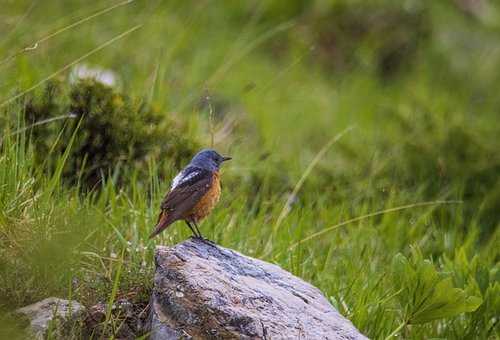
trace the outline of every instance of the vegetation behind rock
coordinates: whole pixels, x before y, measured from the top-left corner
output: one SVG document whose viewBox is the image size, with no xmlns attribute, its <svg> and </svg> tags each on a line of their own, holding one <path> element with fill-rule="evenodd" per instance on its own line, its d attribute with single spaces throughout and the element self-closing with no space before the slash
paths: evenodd
<svg viewBox="0 0 500 340">
<path fill-rule="evenodd" d="M 155 239 L 147 238 L 158 216 L 158 208 L 172 178 L 199 148 L 212 146 L 234 160 L 222 169 L 222 197 L 218 206 L 201 227 L 204 235 L 221 245 L 276 264 L 317 286 L 335 307 L 369 338 L 498 338 L 500 169 L 499 80 L 500 58 L 500 7 L 494 1 L 363 1 L 359 0 L 269 1 L 133 1 L 120 3 L 71 1 L 6 1 L 0 13 L 0 302 L 1 320 L 12 320 L 6 312 L 52 295 L 78 300 L 88 307 L 111 305 L 117 301 L 131 302 L 136 310 L 147 304 L 151 288 L 155 244 L 172 245 L 189 237 L 189 230 L 179 222 Z M 101 313 L 94 326 L 104 334 L 119 336 L 121 324 L 136 322 L 117 311 Z M 76 68 L 105 70 L 118 79 L 113 86 L 71 76 Z M 10 338 L 21 328 L 9 321 L 10 328 L 0 329 Z M 349 127 L 353 128 L 330 146 L 329 141 Z M 414 297 L 430 296 L 425 302 Z"/>
</svg>

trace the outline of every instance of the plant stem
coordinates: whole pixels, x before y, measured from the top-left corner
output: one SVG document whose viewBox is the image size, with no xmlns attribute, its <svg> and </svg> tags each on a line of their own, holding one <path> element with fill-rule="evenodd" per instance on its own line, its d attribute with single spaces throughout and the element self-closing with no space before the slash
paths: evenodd
<svg viewBox="0 0 500 340">
<path fill-rule="evenodd" d="M 399 332 L 407 325 L 407 321 L 405 320 L 390 334 L 384 339 L 387 340 L 388 340 L 395 336 L 398 332 Z"/>
</svg>

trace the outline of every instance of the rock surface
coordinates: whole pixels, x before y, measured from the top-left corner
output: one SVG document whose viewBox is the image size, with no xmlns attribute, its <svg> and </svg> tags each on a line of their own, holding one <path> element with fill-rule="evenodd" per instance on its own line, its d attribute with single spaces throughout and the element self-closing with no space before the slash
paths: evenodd
<svg viewBox="0 0 500 340">
<path fill-rule="evenodd" d="M 30 320 L 30 333 L 37 339 L 41 339 L 45 338 L 46 334 L 50 327 L 54 327 L 53 322 L 62 323 L 62 324 L 74 321 L 83 316 L 85 312 L 85 307 L 77 302 L 76 301 L 61 299 L 55 297 L 51 297 L 16 310 L 17 313 L 25 315 Z"/>
<path fill-rule="evenodd" d="M 191 239 L 173 247 L 157 247 L 155 257 L 156 266 L 155 285 L 151 301 L 151 339 L 159 340 L 187 338 L 200 339 L 367 339 L 351 323 L 337 312 L 317 288 L 292 275 L 279 267 L 200 240 Z"/>
</svg>

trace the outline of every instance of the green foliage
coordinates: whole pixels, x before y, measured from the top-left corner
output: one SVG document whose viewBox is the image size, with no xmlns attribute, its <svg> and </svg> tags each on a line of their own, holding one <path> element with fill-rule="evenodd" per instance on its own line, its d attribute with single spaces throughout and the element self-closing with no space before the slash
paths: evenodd
<svg viewBox="0 0 500 340">
<path fill-rule="evenodd" d="M 440 115 L 424 110 L 421 115 L 414 112 L 404 112 L 395 113 L 393 122 L 399 132 L 388 138 L 381 140 L 380 149 L 390 150 L 398 161 L 388 167 L 383 168 L 378 174 L 374 174 L 374 178 L 384 179 L 390 176 L 396 176 L 409 187 L 419 187 L 422 182 L 426 182 L 425 195 L 429 198 L 436 197 L 439 193 L 446 192 L 451 196 L 460 197 L 467 201 L 466 213 L 468 218 L 480 211 L 483 228 L 483 237 L 493 232 L 500 218 L 500 179 L 497 175 L 500 171 L 500 159 L 497 155 L 497 145 L 490 143 L 500 131 L 497 126 L 481 126 L 478 121 L 472 130 L 468 124 L 468 118 L 457 117 L 456 113 L 444 113 Z"/>
<path fill-rule="evenodd" d="M 307 1 L 296 0 L 287 2 L 271 1 L 256 9 L 250 5 L 246 10 L 239 7 L 236 13 L 243 12 L 247 15 L 262 12 L 260 21 L 266 26 L 273 26 L 287 22 L 296 22 L 301 28 L 280 34 L 269 46 L 274 55 L 284 56 L 284 49 L 300 47 L 307 51 L 313 46 L 314 52 L 309 60 L 314 63 L 319 61 L 323 69 L 329 72 L 348 72 L 356 68 L 370 67 L 384 79 L 400 74 L 412 67 L 419 57 L 419 49 L 427 44 L 432 32 L 430 7 L 427 2 L 410 0 L 405 2 L 387 0 L 367 1 L 339 0 L 333 1 L 317 0 Z"/>
<path fill-rule="evenodd" d="M 465 312 L 472 312 L 478 308 L 482 302 L 481 298 L 469 294 L 462 289 L 453 287 L 452 278 L 446 277 L 439 273 L 431 262 L 423 259 L 422 255 L 418 250 L 414 249 L 412 259 L 408 260 L 403 254 L 397 254 L 394 258 L 392 266 L 396 289 L 401 292 L 398 295 L 399 303 L 404 311 L 402 317 L 404 324 L 423 324 L 438 319 L 452 317 Z"/>
<path fill-rule="evenodd" d="M 500 309 L 500 267 L 498 261 L 493 267 L 489 266 L 480 256 L 476 255 L 469 259 L 467 255 L 466 247 L 462 247 L 457 250 L 453 260 L 446 257 L 443 259 L 445 272 L 453 273 L 453 280 L 455 285 L 462 288 L 469 293 L 481 297 L 483 303 L 474 312 L 466 314 L 465 318 L 457 323 L 453 329 L 451 329 L 448 336 L 457 337 L 463 335 L 464 338 L 490 338 L 494 336 L 498 337 L 500 331 L 498 323 L 495 321 Z"/>
<path fill-rule="evenodd" d="M 190 158 L 198 147 L 198 143 L 184 135 L 186 131 L 184 127 L 142 100 L 136 100 L 112 88 L 92 79 L 86 79 L 73 84 L 66 95 L 62 82 L 48 82 L 40 95 L 30 96 L 23 108 L 27 124 L 34 124 L 59 117 L 66 118 L 63 120 L 44 124 L 40 126 L 35 125 L 31 132 L 38 163 L 50 161 L 46 156 L 50 154 L 60 155 L 66 151 L 69 142 L 76 130 L 76 138 L 70 149 L 69 159 L 65 162 L 63 177 L 74 183 L 79 180 L 87 187 L 92 188 L 103 178 L 114 172 L 115 180 L 117 175 L 116 171 L 122 167 L 141 169 L 145 174 L 148 160 L 168 159 L 176 168 Z"/>
<path fill-rule="evenodd" d="M 426 42 L 430 35 L 430 18 L 427 6 L 424 2 L 408 1 L 404 3 L 384 0 L 367 3 L 363 1 L 317 1 L 316 10 L 311 11 L 306 20 L 311 23 L 309 33 L 316 36 L 320 56 L 325 64 L 335 69 L 345 71 L 366 64 L 369 57 L 369 64 L 375 64 L 375 70 L 385 77 L 394 75 L 408 68 L 418 56 L 418 49 Z"/>
<path fill-rule="evenodd" d="M 28 338 L 30 334 L 26 334 L 25 329 L 29 321 L 18 317 L 18 316 L 8 312 L 9 311 L 4 311 L 0 310 L 0 322 L 5 326 L 0 328 L 0 338 L 5 339 L 20 340 Z"/>
<path fill-rule="evenodd" d="M 234 161 L 222 169 L 223 193 L 220 204 L 201 227 L 205 235 L 220 244 L 279 265 L 316 285 L 367 337 L 379 339 L 398 334 L 407 339 L 445 338 L 450 339 L 499 338 L 499 215 L 500 207 L 498 98 L 500 55 L 495 47 L 499 38 L 499 6 L 493 2 L 436 1 L 338 0 L 246 2 L 184 1 L 131 1 L 95 17 L 88 17 L 111 4 L 107 1 L 48 1 L 41 5 L 23 0 L 4 3 L 0 17 L 0 55 L 15 57 L 0 60 L 0 309 L 6 312 L 51 295 L 75 298 L 88 306 L 125 297 L 138 306 L 146 306 L 152 283 L 154 245 L 179 243 L 190 235 L 180 222 L 152 241 L 146 239 L 157 218 L 157 209 L 171 179 L 199 147 L 212 144 L 207 112 L 213 107 L 215 148 L 234 157 Z M 84 59 L 84 63 L 113 71 L 121 80 L 121 90 L 87 80 L 69 86 L 65 77 L 71 62 Z M 355 127 L 323 155 L 294 197 L 289 195 L 319 151 L 334 135 L 348 126 Z M 462 200 L 461 204 L 414 206 L 410 209 L 355 219 L 374 212 L 417 202 L 443 199 Z M 105 329 L 114 334 L 124 319 L 111 313 Z M 109 44 L 110 40 L 137 24 L 142 28 Z M 417 245 L 421 252 L 406 257 L 409 245 Z M 0 330 L 11 338 L 20 328 Z M 329 231 L 291 247 L 328 227 Z M 79 190 L 92 187 L 99 181 L 99 190 Z M 353 218 L 356 222 L 330 228 Z"/>
</svg>

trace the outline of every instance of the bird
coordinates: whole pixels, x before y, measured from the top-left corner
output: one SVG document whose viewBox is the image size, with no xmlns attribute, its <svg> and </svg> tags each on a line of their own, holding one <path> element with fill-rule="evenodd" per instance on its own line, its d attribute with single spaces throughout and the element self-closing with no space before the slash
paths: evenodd
<svg viewBox="0 0 500 340">
<path fill-rule="evenodd" d="M 201 220 L 208 216 L 217 203 L 220 197 L 221 190 L 219 170 L 222 163 L 232 159 L 232 157 L 222 156 L 213 149 L 203 149 L 196 154 L 187 166 L 183 169 L 173 178 L 170 189 L 162 201 L 158 218 L 154 231 L 150 234 L 150 239 L 159 234 L 173 223 L 179 220 L 184 220 L 186 224 L 190 229 L 193 234 L 194 238 L 204 239 L 199 229 L 198 224 Z"/>
</svg>

